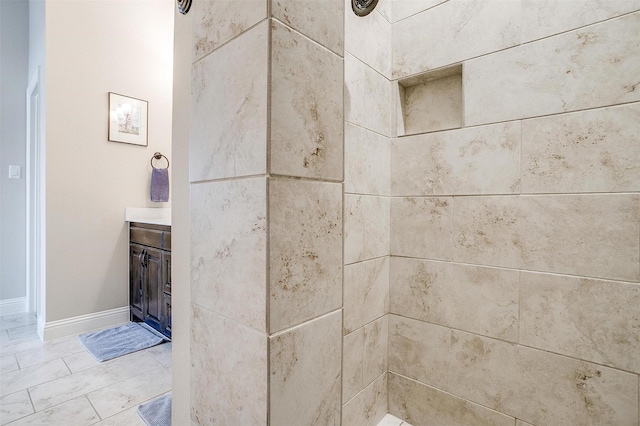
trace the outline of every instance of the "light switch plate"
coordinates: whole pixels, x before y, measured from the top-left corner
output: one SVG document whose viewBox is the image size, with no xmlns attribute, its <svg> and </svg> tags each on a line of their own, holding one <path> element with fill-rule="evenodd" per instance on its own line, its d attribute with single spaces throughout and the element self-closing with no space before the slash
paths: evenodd
<svg viewBox="0 0 640 426">
<path fill-rule="evenodd" d="M 8 177 L 11 179 L 21 179 L 21 166 L 13 165 L 9 165 L 9 172 Z"/>
</svg>

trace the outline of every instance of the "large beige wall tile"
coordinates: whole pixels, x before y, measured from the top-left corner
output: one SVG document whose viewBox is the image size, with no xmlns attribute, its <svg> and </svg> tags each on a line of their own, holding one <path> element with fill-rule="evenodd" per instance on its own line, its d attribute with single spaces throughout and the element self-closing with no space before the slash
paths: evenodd
<svg viewBox="0 0 640 426">
<path fill-rule="evenodd" d="M 364 327 L 361 327 L 343 337 L 342 379 L 342 399 L 343 403 L 351 399 L 359 392 L 363 389 L 363 367 L 364 345 Z"/>
<path fill-rule="evenodd" d="M 390 201 L 388 197 L 367 196 L 344 194 L 345 229 L 344 248 L 345 252 L 344 259 L 345 265 L 360 261 L 390 255 L 390 236 L 389 232 L 390 220 Z"/>
<path fill-rule="evenodd" d="M 386 77 L 391 79 L 391 47 L 392 39 L 391 34 L 392 26 L 390 22 L 379 13 L 378 8 L 365 17 L 360 17 L 354 14 L 351 7 L 352 0 L 343 0 L 347 12 L 345 23 L 345 50 Z"/>
<path fill-rule="evenodd" d="M 267 382 L 268 376 L 267 353 L 267 339 L 266 335 L 227 318 L 220 316 L 193 303 L 191 321 L 191 418 L 199 425 L 224 424 L 267 424 Z"/>
<path fill-rule="evenodd" d="M 526 345 L 634 372 L 640 373 L 640 285 L 553 275 L 523 272 L 521 285 L 520 332 L 520 343 Z"/>
<path fill-rule="evenodd" d="M 451 329 L 444 327 L 394 315 L 389 315 L 389 370 L 442 389 L 447 383 L 450 372 Z"/>
<path fill-rule="evenodd" d="M 376 133 L 349 123 L 345 123 L 345 152 L 344 156 L 345 178 L 345 192 L 350 193 L 377 195 L 389 195 L 390 189 L 390 139 Z"/>
<path fill-rule="evenodd" d="M 266 331 L 266 259 L 267 232 L 266 227 L 267 194 L 266 177 L 233 181 L 213 182 L 191 185 L 191 289 L 192 299 L 200 305 L 262 331 Z"/>
<path fill-rule="evenodd" d="M 432 198 L 391 198 L 391 255 L 446 260 L 451 260 L 453 256 L 452 225 L 452 198 L 448 197 Z"/>
<path fill-rule="evenodd" d="M 390 268 L 390 312 L 424 321 L 510 341 L 516 342 L 518 338 L 519 292 L 519 271 L 491 268 L 414 259 L 392 257 Z"/>
<path fill-rule="evenodd" d="M 394 139 L 391 146 L 391 187 L 392 195 L 414 196 L 419 195 L 507 194 L 520 192 L 520 122 L 512 122 L 493 125 L 460 129 Z"/>
<path fill-rule="evenodd" d="M 391 131 L 391 118 L 392 84 L 388 79 L 371 68 L 349 53 L 345 53 L 344 63 L 345 69 L 345 96 L 344 105 L 346 121 L 371 130 L 388 137 L 392 136 Z"/>
<path fill-rule="evenodd" d="M 354 398 L 345 404 L 343 408 L 342 426 L 377 426 L 387 412 L 387 375 L 384 374 L 379 377 Z"/>
<path fill-rule="evenodd" d="M 383 373 L 387 371 L 388 367 L 388 347 L 389 327 L 388 314 L 364 326 L 364 343 L 363 366 L 363 382 L 365 386 L 372 382 Z"/>
<path fill-rule="evenodd" d="M 342 184 L 286 179 L 269 179 L 269 192 L 270 300 L 269 305 L 270 329 L 272 333 L 297 324 L 341 307 L 342 293 Z"/>
<path fill-rule="evenodd" d="M 344 266 L 344 331 L 345 335 L 386 314 L 389 306 L 389 257 L 384 257 Z"/>
<path fill-rule="evenodd" d="M 640 9 L 640 1 L 636 0 L 583 0 L 579 1 L 565 0 L 522 0 L 522 43 L 578 28 Z"/>
<path fill-rule="evenodd" d="M 270 150 L 270 172 L 274 174 L 337 180 L 343 180 L 343 59 L 276 21 L 271 22 L 271 47 Z"/>
<path fill-rule="evenodd" d="M 277 426 L 324 424 L 339 424 L 341 415 L 341 402 L 340 398 L 341 376 L 342 312 L 339 310 L 276 335 L 270 338 L 270 425 Z"/>
<path fill-rule="evenodd" d="M 192 57 L 194 61 L 201 58 L 215 49 L 253 26 L 262 20 L 267 18 L 267 0 L 202 0 L 193 2 L 191 13 L 193 25 L 192 29 L 193 33 L 192 37 L 193 45 Z"/>
<path fill-rule="evenodd" d="M 450 425 L 497 426 L 513 426 L 514 418 L 505 415 L 457 397 L 434 388 L 390 372 L 388 380 L 389 384 L 389 412 L 396 416 L 405 420 L 413 426 Z"/>
<path fill-rule="evenodd" d="M 640 225 L 640 199 L 637 194 L 622 195 L 574 195 L 507 197 L 464 197 L 454 199 L 454 260 L 464 262 L 588 276 L 636 281 L 640 279 L 639 261 L 640 251 L 638 236 Z"/>
<path fill-rule="evenodd" d="M 271 12 L 272 16 L 325 47 L 342 56 L 344 51 L 344 10 L 343 0 L 313 0 L 309 1 L 289 0 L 270 0 L 271 4 Z"/>
<path fill-rule="evenodd" d="M 638 377 L 632 374 L 575 359 L 454 330 L 452 334 L 452 345 L 451 364 L 448 390 L 456 395 L 534 424 L 555 425 L 567 424 L 584 425 L 638 425 Z"/>
<path fill-rule="evenodd" d="M 414 15 L 438 5 L 449 0 L 391 0 L 392 8 L 392 22 L 396 22 Z"/>
<path fill-rule="evenodd" d="M 530 193 L 613 192 L 637 191 L 640 189 L 640 133 L 637 128 L 640 121 L 640 103 L 545 117 L 522 121 L 522 191 Z"/>
<path fill-rule="evenodd" d="M 438 6 L 396 23 L 393 28 L 393 77 L 398 78 L 419 73 L 513 46 L 520 42 L 520 15 L 521 9 L 519 0 L 481 1 L 451 0 Z"/>
<path fill-rule="evenodd" d="M 197 181 L 260 174 L 266 173 L 267 110 L 267 100 L 268 22 L 265 21 L 194 65 L 192 72 L 190 159 L 189 164 L 191 182 Z"/>
<path fill-rule="evenodd" d="M 471 125 L 524 118 L 635 101 L 640 100 L 640 91 L 635 89 L 638 82 L 636 70 L 640 68 L 640 44 L 636 42 L 640 37 L 640 12 L 595 25 L 466 62 L 464 72 L 465 108 L 465 125 Z"/>
</svg>

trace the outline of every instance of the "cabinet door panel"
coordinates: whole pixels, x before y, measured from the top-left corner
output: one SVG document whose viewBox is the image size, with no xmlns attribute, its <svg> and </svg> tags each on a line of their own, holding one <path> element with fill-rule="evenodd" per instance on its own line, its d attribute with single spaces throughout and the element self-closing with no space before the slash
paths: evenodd
<svg viewBox="0 0 640 426">
<path fill-rule="evenodd" d="M 171 253 L 164 250 L 162 254 L 163 258 L 163 275 L 164 285 L 163 289 L 164 293 L 171 294 Z"/>
<path fill-rule="evenodd" d="M 144 259 L 144 247 L 134 244 L 130 244 L 130 263 L 129 267 L 130 275 L 130 287 L 129 291 L 130 299 L 131 314 L 139 319 L 143 319 L 143 312 L 144 298 L 143 300 L 145 273 L 143 265 Z"/>
<path fill-rule="evenodd" d="M 148 323 L 161 332 L 162 307 L 163 309 L 162 298 L 163 279 L 162 276 L 162 254 L 160 250 L 147 248 L 147 273 L 148 275 L 145 302 L 144 317 L 144 321 Z"/>
<path fill-rule="evenodd" d="M 172 319 L 171 306 L 171 296 L 172 295 L 165 293 L 163 298 L 164 300 L 164 304 L 163 327 L 163 333 L 170 338 L 171 336 L 171 323 Z"/>
</svg>

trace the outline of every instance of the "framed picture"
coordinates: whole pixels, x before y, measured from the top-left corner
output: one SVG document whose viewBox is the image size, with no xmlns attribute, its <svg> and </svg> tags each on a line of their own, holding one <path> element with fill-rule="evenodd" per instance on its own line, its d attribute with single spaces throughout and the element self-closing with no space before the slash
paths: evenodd
<svg viewBox="0 0 640 426">
<path fill-rule="evenodd" d="M 109 92 L 109 115 L 108 138 L 109 141 L 148 146 L 147 128 L 148 122 L 148 102 L 146 101 Z"/>
</svg>

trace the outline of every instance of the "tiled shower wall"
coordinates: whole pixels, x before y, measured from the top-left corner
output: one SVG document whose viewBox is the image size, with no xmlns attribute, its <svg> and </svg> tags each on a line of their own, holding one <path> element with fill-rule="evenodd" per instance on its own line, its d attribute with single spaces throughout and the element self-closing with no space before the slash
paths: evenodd
<svg viewBox="0 0 640 426">
<path fill-rule="evenodd" d="M 319 10 L 297 0 L 200 0 L 193 3 L 193 47 L 190 165 L 192 230 L 191 241 L 192 331 L 191 342 L 191 419 L 194 424 L 288 425 L 297 424 L 340 424 L 341 409 L 342 284 L 343 280 L 343 188 L 344 0 L 325 0 Z"/>
<path fill-rule="evenodd" d="M 640 360 L 640 93 L 640 1 L 429 0 L 392 2 L 392 78 L 399 79 L 462 63 L 463 125 L 458 129 L 394 138 L 391 144 L 391 234 L 388 397 L 390 412 L 416 425 L 436 424 L 511 425 L 637 425 Z"/>
<path fill-rule="evenodd" d="M 344 297 L 343 352 L 342 425 L 359 426 L 376 425 L 387 412 L 388 328 L 390 246 L 390 147 L 392 132 L 391 109 L 393 97 L 391 78 L 391 23 L 379 12 L 390 5 L 383 0 L 369 16 L 360 18 L 351 12 L 351 0 L 342 0 L 345 9 L 345 140 L 344 227 Z"/>
</svg>

